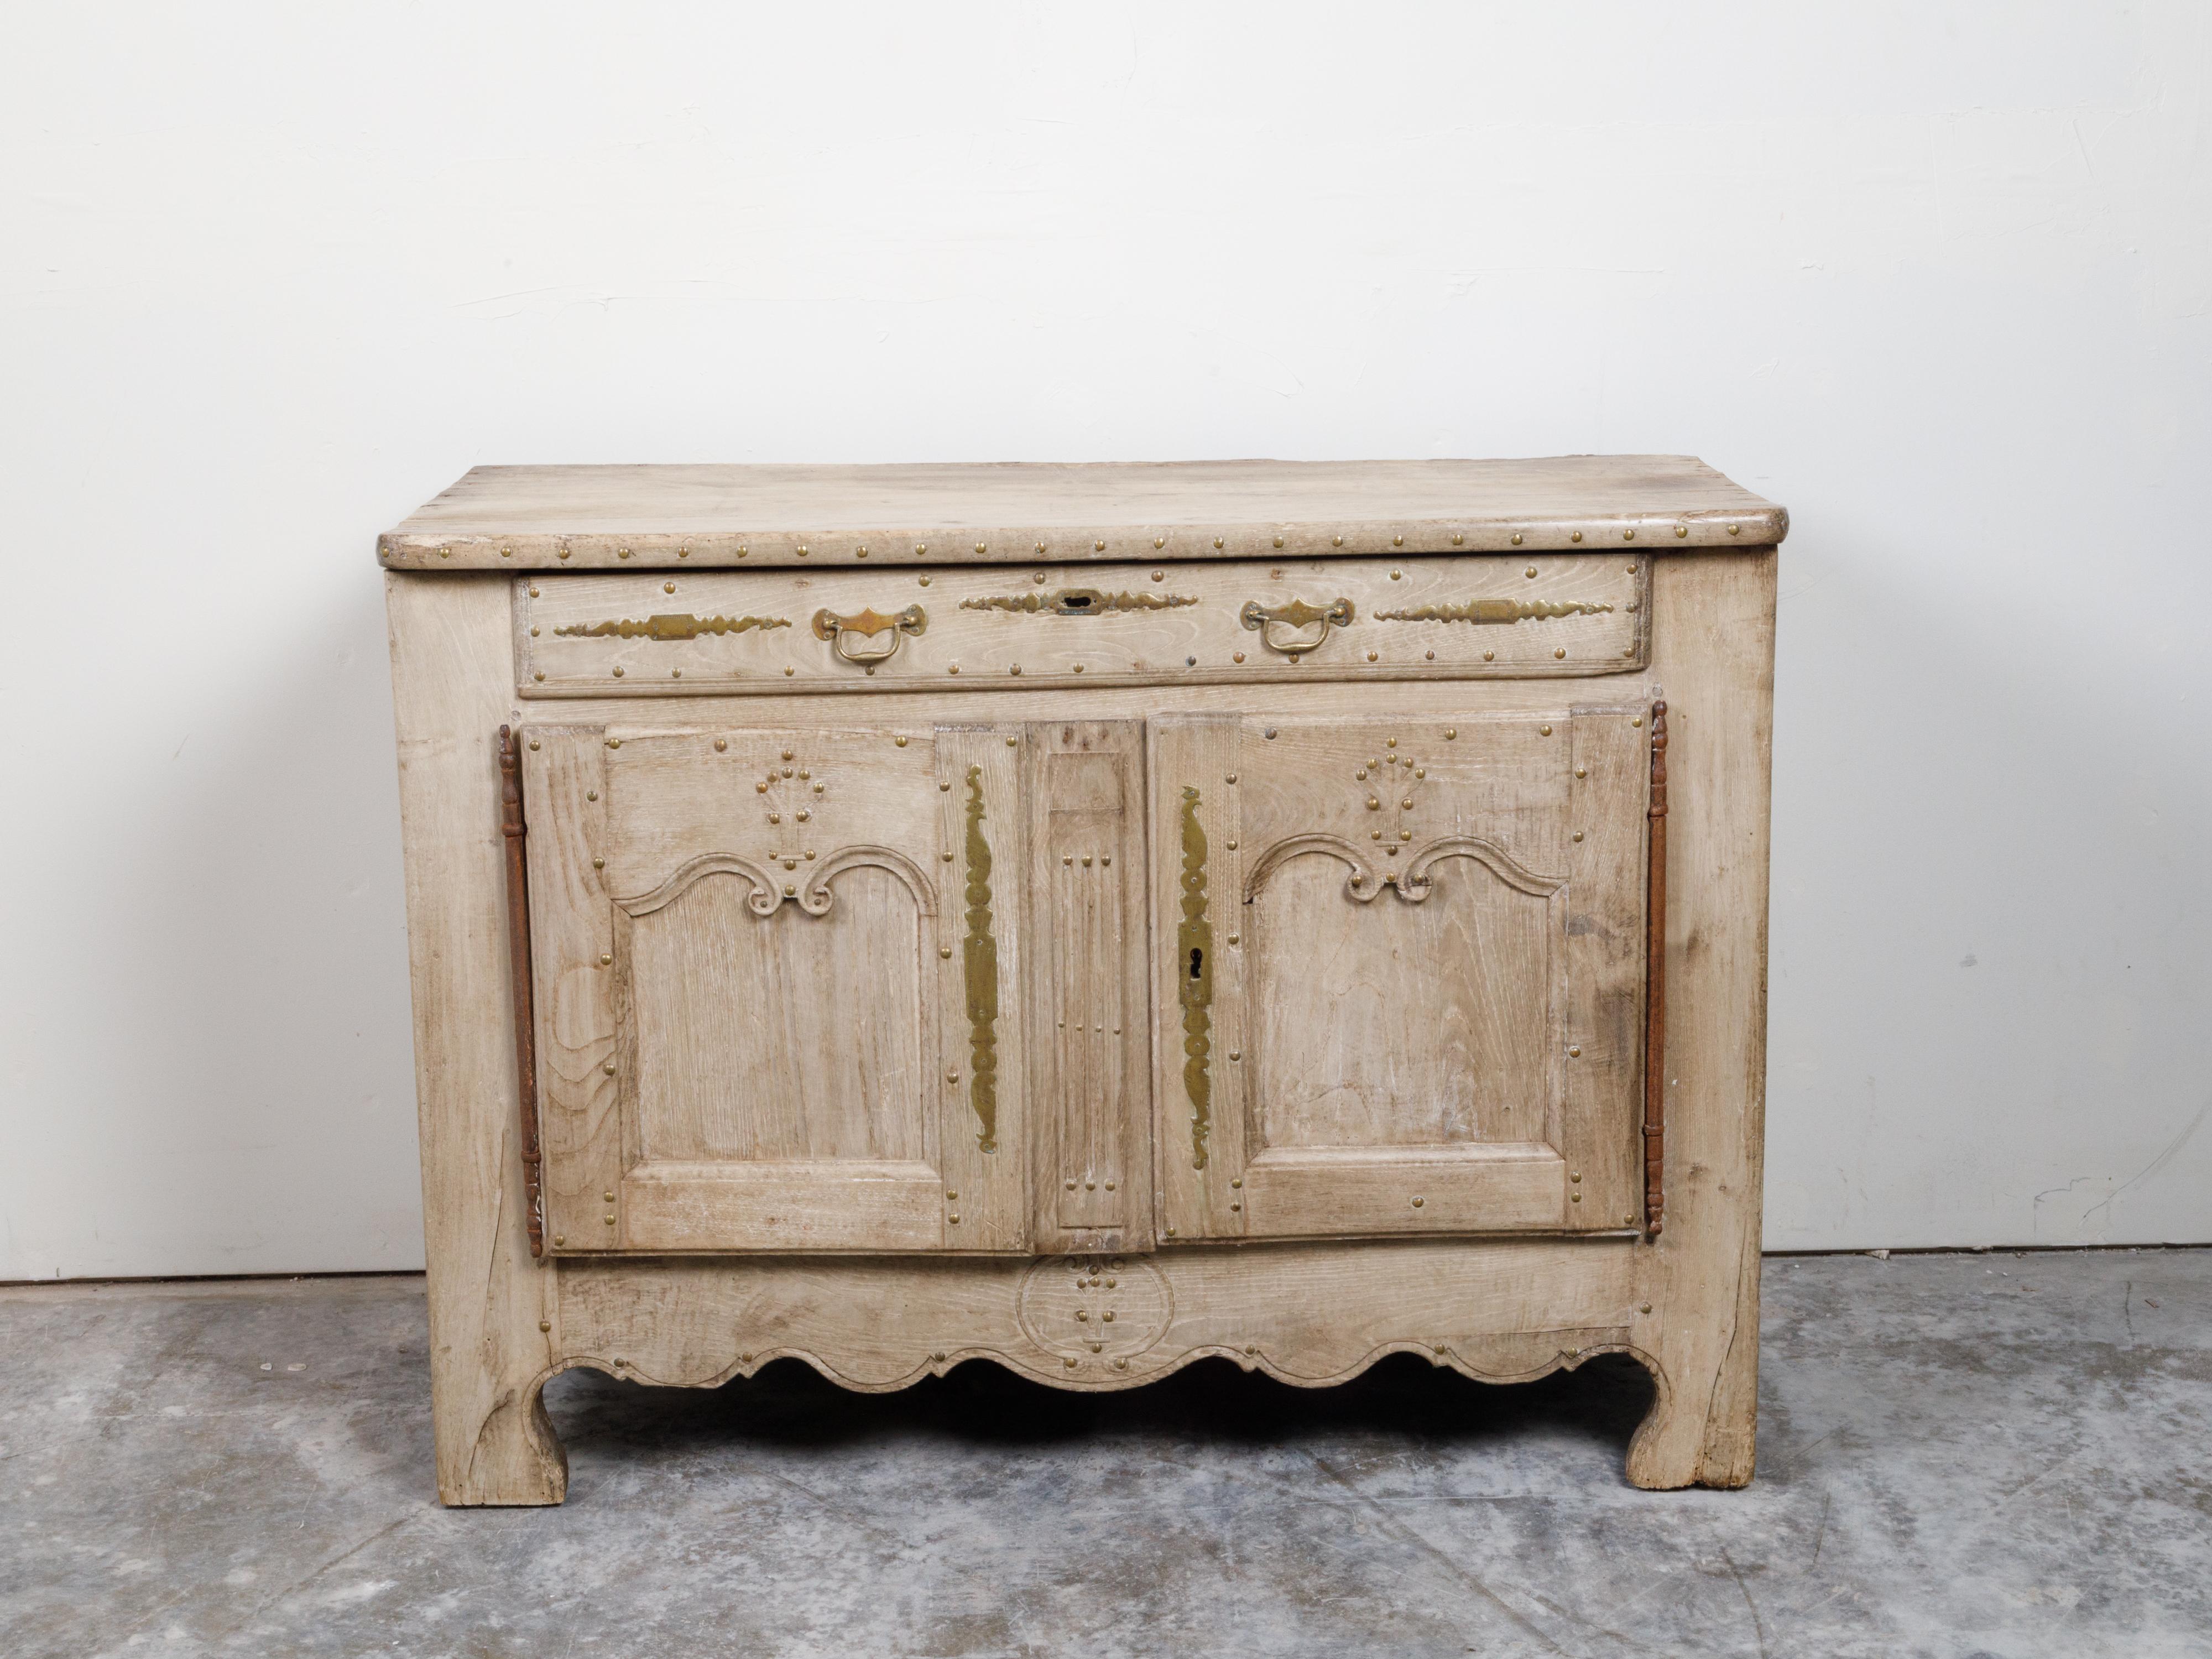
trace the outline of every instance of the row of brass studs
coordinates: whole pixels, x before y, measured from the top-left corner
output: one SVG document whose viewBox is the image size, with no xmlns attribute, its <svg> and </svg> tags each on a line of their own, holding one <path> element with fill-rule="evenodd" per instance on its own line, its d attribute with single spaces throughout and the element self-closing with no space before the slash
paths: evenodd
<svg viewBox="0 0 2212 1659">
<path fill-rule="evenodd" d="M 870 548 L 864 544 L 854 546 L 854 557 L 863 560 L 870 556 Z M 1689 532 L 1687 525 L 1677 524 L 1673 526 L 1676 538 L 1686 538 Z M 811 556 L 811 548 L 802 542 L 793 549 L 799 557 Z M 1463 546 L 1464 532 L 1453 532 L 1449 538 L 1451 546 Z M 556 557 L 565 561 L 571 557 L 573 550 L 564 545 L 556 550 Z M 978 556 L 988 554 L 988 543 L 974 543 L 974 551 Z M 1048 543 L 1035 543 L 1036 554 L 1049 556 Z M 1279 534 L 1272 538 L 1273 548 L 1281 550 L 1285 545 L 1285 538 Z M 1623 528 L 1623 541 L 1636 540 L 1636 527 Z M 1741 533 L 1740 523 L 1728 523 L 1724 529 L 1732 537 Z M 1570 540 L 1579 544 L 1584 538 L 1584 532 L 1577 529 L 1570 532 Z M 1165 537 L 1155 537 L 1152 544 L 1156 550 L 1164 550 L 1167 544 Z M 927 556 L 928 544 L 915 544 L 915 556 Z M 1093 552 L 1105 552 L 1109 544 L 1103 539 L 1093 542 Z M 617 546 L 617 558 L 627 559 L 633 556 L 630 548 Z M 739 558 L 749 556 L 749 544 L 740 544 L 735 551 Z M 1514 532 L 1510 540 L 1514 546 L 1524 544 L 1523 532 Z M 1392 538 L 1392 547 L 1403 548 L 1406 538 L 1400 534 Z M 451 557 L 451 546 L 441 546 L 437 550 L 440 558 Z M 1212 545 L 1217 550 L 1225 548 L 1224 538 L 1212 538 Z M 678 549 L 678 558 L 688 558 L 690 550 L 687 544 Z M 1343 536 L 1332 537 L 1332 546 L 1340 549 L 1346 544 Z M 501 557 L 512 557 L 512 545 L 501 545 Z"/>
</svg>

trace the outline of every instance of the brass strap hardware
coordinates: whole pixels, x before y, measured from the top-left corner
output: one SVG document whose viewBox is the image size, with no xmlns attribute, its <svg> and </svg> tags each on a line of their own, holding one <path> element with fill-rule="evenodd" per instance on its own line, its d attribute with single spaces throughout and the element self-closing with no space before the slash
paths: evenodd
<svg viewBox="0 0 2212 1659">
<path fill-rule="evenodd" d="M 497 738 L 505 860 L 509 962 L 520 1101 L 524 1213 L 532 1257 L 544 1255 L 544 1207 L 541 1181 L 542 1154 L 537 1089 L 531 943 L 525 849 L 526 826 L 519 771 L 520 737 L 502 725 Z"/>
<path fill-rule="evenodd" d="M 841 616 L 824 609 L 815 613 L 811 628 L 817 637 L 830 641 L 839 657 L 854 664 L 872 664 L 885 660 L 896 654 L 904 635 L 919 636 L 927 630 L 927 618 L 922 605 L 912 605 L 893 616 L 887 616 L 871 608 L 850 616 Z M 871 642 L 888 635 L 888 642 L 878 647 Z M 847 645 L 848 635 L 860 642 L 857 647 Z"/>
<path fill-rule="evenodd" d="M 962 600 L 961 609 L 1079 617 L 1097 616 L 1113 611 L 1153 611 L 1194 605 L 1200 601 L 1188 596 L 1121 591 L 1109 593 L 1096 588 L 1070 587 L 1047 593 L 1029 592 L 1011 596 L 984 596 Z"/>
<path fill-rule="evenodd" d="M 787 618 L 745 616 L 729 617 L 718 615 L 704 617 L 685 614 L 653 615 L 641 621 L 625 619 L 593 623 L 556 626 L 553 630 L 555 636 L 641 638 L 660 641 L 690 641 L 706 635 L 738 634 L 755 629 L 770 629 L 791 626 Z"/>
<path fill-rule="evenodd" d="M 1206 1168 L 1210 1127 L 1210 1012 L 1212 972 L 1212 935 L 1208 915 L 1206 838 L 1199 816 L 1200 798 L 1198 789 L 1186 785 L 1182 791 L 1181 820 L 1182 916 L 1178 930 L 1176 965 L 1186 1059 L 1182 1074 L 1192 1108 L 1193 1168 Z"/>
<path fill-rule="evenodd" d="M 979 1121 L 978 1149 L 987 1154 L 998 1151 L 995 1135 L 997 1117 L 995 1024 L 999 1015 L 998 954 L 993 931 L 992 854 L 983 828 L 986 816 L 980 765 L 969 765 L 966 774 L 968 797 L 965 811 L 966 899 L 963 964 L 967 1009 L 970 1024 L 970 1102 Z"/>
<path fill-rule="evenodd" d="M 1258 600 L 1246 602 L 1239 615 L 1244 629 L 1259 631 L 1265 647 L 1292 658 L 1317 648 L 1325 641 L 1331 629 L 1350 626 L 1355 617 L 1353 603 L 1347 598 L 1340 597 L 1327 606 L 1316 606 L 1297 599 L 1279 607 L 1263 606 Z M 1270 630 L 1279 627 L 1295 631 L 1291 635 L 1279 639 Z M 1318 631 L 1305 638 L 1296 631 L 1317 628 Z"/>
<path fill-rule="evenodd" d="M 1647 896 L 1647 955 L 1644 1125 L 1645 1233 L 1656 1239 L 1662 1231 L 1665 1113 L 1665 962 L 1668 786 L 1666 757 L 1668 742 L 1665 702 L 1656 702 L 1651 711 Z"/>
<path fill-rule="evenodd" d="M 1595 615 L 1613 611 L 1611 604 L 1574 601 L 1517 601 L 1492 599 L 1478 599 L 1458 604 L 1431 604 L 1411 609 L 1375 613 L 1375 620 L 1398 622 L 1462 622 L 1477 624 L 1508 624 L 1531 619 L 1553 619 L 1578 615 Z"/>
</svg>

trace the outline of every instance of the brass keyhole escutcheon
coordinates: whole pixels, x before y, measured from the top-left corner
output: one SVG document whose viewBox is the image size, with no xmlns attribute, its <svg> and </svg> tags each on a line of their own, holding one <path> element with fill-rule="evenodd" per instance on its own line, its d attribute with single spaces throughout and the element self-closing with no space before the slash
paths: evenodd
<svg viewBox="0 0 2212 1659">
<path fill-rule="evenodd" d="M 1341 597 L 1324 607 L 1295 599 L 1281 606 L 1267 607 L 1255 600 L 1247 602 L 1239 614 L 1244 629 L 1259 632 L 1264 647 L 1279 653 L 1294 657 L 1317 649 L 1325 641 L 1332 628 L 1347 627 L 1355 618 L 1354 605 L 1349 599 Z M 1291 630 L 1279 637 L 1277 629 Z"/>
<path fill-rule="evenodd" d="M 870 609 L 846 617 L 823 609 L 814 615 L 811 626 L 817 637 L 830 642 L 838 656 L 848 662 L 862 665 L 879 663 L 893 657 L 905 636 L 919 636 L 926 631 L 927 620 L 924 608 L 916 603 L 890 616 Z"/>
</svg>

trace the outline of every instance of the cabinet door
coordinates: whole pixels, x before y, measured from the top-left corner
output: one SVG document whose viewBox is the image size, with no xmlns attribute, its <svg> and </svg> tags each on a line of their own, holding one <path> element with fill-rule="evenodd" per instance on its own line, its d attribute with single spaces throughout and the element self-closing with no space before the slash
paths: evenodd
<svg viewBox="0 0 2212 1659">
<path fill-rule="evenodd" d="M 1204 1238 L 1619 1229 L 1638 1221 L 1648 733 L 1644 708 L 1561 704 L 1481 716 L 1323 721 L 1229 717 L 1161 717 L 1150 738 L 1162 1222 L 1171 1238 Z"/>
<path fill-rule="evenodd" d="M 556 1251 L 1020 1251 L 1027 1243 L 1020 952 L 1027 872 L 1018 726 L 646 732 L 614 726 L 526 727 L 523 753 L 548 1241 Z"/>
</svg>

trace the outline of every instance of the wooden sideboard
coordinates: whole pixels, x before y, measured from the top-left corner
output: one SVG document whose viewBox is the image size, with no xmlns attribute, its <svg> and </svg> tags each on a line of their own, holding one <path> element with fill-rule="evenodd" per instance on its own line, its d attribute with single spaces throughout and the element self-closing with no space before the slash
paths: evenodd
<svg viewBox="0 0 2212 1659">
<path fill-rule="evenodd" d="M 886 1391 L 982 1358 L 1054 1388 L 1130 1388 L 1209 1355 L 1301 1386 L 1337 1382 L 1400 1351 L 1490 1382 L 1528 1379 L 1607 1351 L 1633 1354 L 1657 1383 L 1627 1466 L 1641 1486 L 1741 1486 L 1753 1471 L 1759 1273 L 1771 666 L 1778 509 L 1685 457 L 1577 457 L 1547 460 L 959 466 L 479 467 L 383 538 L 394 672 L 428 1264 L 438 1490 L 449 1504 L 558 1503 L 567 1464 L 540 1401 L 548 1378 L 579 1364 L 650 1383 L 707 1387 L 794 1355 L 849 1389 Z"/>
</svg>

